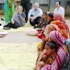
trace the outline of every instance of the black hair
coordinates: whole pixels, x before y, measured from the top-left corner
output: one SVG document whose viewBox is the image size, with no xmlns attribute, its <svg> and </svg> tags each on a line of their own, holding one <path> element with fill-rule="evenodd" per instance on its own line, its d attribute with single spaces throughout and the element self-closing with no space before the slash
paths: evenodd
<svg viewBox="0 0 70 70">
<path fill-rule="evenodd" d="M 61 2 L 60 1 L 56 1 L 60 4 L 58 5 L 61 5 Z"/>
<path fill-rule="evenodd" d="M 53 13 L 49 13 L 48 15 L 51 19 L 52 17 L 53 19 L 54 15 Z"/>
<path fill-rule="evenodd" d="M 47 12 L 43 12 L 43 14 L 47 15 Z"/>
<path fill-rule="evenodd" d="M 57 43 L 54 42 L 54 41 L 50 41 L 45 44 L 48 45 L 51 49 L 55 49 L 57 52 L 58 47 Z"/>
</svg>

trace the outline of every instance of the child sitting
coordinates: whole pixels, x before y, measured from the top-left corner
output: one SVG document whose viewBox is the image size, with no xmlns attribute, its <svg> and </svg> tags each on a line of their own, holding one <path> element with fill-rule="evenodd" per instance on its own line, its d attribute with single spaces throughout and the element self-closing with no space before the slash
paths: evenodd
<svg viewBox="0 0 70 70">
<path fill-rule="evenodd" d="M 43 28 L 45 28 L 45 19 L 42 17 L 40 20 L 40 24 L 39 22 L 37 30 L 38 34 L 37 32 L 38 38 L 43 39 L 41 38 L 45 38 L 45 35 L 43 33 Z"/>
<path fill-rule="evenodd" d="M 49 41 L 47 44 L 46 42 L 45 49 L 46 50 L 41 60 L 37 62 L 37 65 L 36 70 L 39 70 L 43 67 L 48 64 L 51 65 L 55 59 L 57 52 L 58 47 L 56 43 L 52 41 Z"/>
<path fill-rule="evenodd" d="M 46 20 L 42 17 L 41 17 L 39 25 L 38 23 L 38 28 L 42 28 L 44 25 L 44 21 Z"/>
<path fill-rule="evenodd" d="M 39 24 L 38 25 L 39 28 L 43 28 L 44 27 L 45 28 L 48 22 L 47 17 L 47 13 L 45 12 L 43 12 L 43 15 L 41 19 Z"/>
</svg>

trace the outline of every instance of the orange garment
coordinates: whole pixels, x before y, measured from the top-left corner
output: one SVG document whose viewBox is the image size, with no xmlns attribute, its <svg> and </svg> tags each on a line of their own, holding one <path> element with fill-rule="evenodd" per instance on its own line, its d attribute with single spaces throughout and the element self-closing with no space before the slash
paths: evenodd
<svg viewBox="0 0 70 70">
<path fill-rule="evenodd" d="M 62 21 L 56 20 L 58 21 L 52 21 L 51 25 L 52 24 L 54 24 L 58 26 L 63 37 L 65 37 L 67 39 L 68 38 L 68 34 L 64 28 L 61 22 Z"/>
<path fill-rule="evenodd" d="M 51 25 L 52 24 L 56 24 L 59 28 L 60 30 L 65 28 L 63 26 L 61 22 L 62 21 L 56 20 L 58 21 L 52 21 Z"/>
<path fill-rule="evenodd" d="M 67 32 L 63 29 L 60 30 L 60 31 L 63 37 L 65 37 L 67 40 L 68 36 Z"/>
</svg>

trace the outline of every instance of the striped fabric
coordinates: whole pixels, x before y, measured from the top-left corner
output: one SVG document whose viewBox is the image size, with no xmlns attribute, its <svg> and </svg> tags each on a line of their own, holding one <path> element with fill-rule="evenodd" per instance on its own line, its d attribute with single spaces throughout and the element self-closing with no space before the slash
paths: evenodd
<svg viewBox="0 0 70 70">
<path fill-rule="evenodd" d="M 52 65 L 47 65 L 40 70 L 60 70 L 64 65 L 66 61 L 66 59 L 68 55 L 67 55 L 62 47 L 61 46 L 58 50 L 56 58 Z"/>
<path fill-rule="evenodd" d="M 65 38 L 57 31 L 52 31 L 49 36 L 53 41 L 60 45 L 61 45 L 58 50 L 57 53 L 56 58 L 53 63 L 52 65 L 47 65 L 40 70 L 58 70 L 62 69 L 62 68 L 64 65 L 68 56 L 68 53 L 67 55 L 63 48 L 64 46 Z"/>
</svg>

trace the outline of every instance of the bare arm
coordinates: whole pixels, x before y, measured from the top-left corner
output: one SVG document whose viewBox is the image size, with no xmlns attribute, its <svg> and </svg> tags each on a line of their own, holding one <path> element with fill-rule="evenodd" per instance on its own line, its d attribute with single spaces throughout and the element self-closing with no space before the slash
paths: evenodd
<svg viewBox="0 0 70 70">
<path fill-rule="evenodd" d="M 12 19 L 14 18 L 11 19 L 12 24 L 14 24 L 16 22 Z"/>
<path fill-rule="evenodd" d="M 39 63 L 43 56 L 46 52 L 46 50 L 43 50 L 43 53 L 42 51 L 38 60 L 38 64 Z"/>
</svg>

